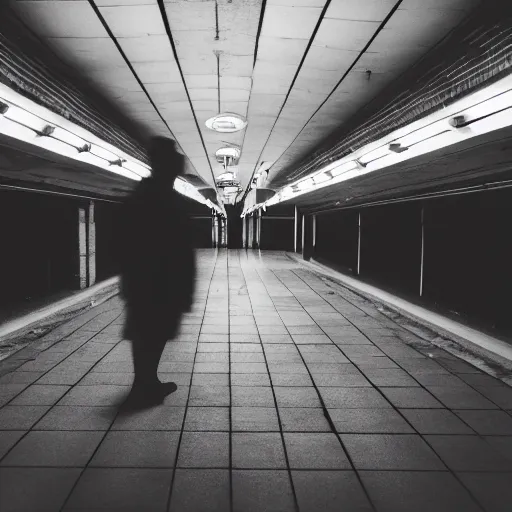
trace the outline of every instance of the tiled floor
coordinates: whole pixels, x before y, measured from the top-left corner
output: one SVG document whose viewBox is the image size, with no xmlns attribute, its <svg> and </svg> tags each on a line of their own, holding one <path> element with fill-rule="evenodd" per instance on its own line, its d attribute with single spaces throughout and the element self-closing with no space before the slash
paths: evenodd
<svg viewBox="0 0 512 512">
<path fill-rule="evenodd" d="M 159 511 L 163 512 L 358 511 L 397 512 L 512 511 L 512 389 L 395 325 L 369 302 L 324 281 L 279 253 L 203 251 L 198 252 L 199 270 L 194 310 L 185 316 L 179 337 L 167 345 L 161 363 L 161 379 L 177 381 L 179 389 L 161 406 L 127 416 L 118 414 L 118 405 L 126 395 L 133 376 L 129 343 L 122 340 L 123 305 L 117 297 L 59 327 L 30 347 L 1 363 L 0 426 L 0 511 Z"/>
</svg>

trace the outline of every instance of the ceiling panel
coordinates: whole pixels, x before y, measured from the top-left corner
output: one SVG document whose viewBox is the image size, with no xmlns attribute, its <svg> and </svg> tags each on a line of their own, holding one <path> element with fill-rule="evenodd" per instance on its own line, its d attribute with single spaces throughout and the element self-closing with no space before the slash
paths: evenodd
<svg viewBox="0 0 512 512">
<path fill-rule="evenodd" d="M 325 93 L 324 102 L 317 102 L 315 114 L 310 118 L 297 116 L 297 128 L 286 136 L 274 132 L 269 139 L 268 145 L 282 144 L 285 137 L 291 142 L 269 171 L 270 182 L 278 176 L 285 176 L 326 138 L 345 123 L 359 110 L 363 108 L 401 74 L 418 60 L 453 29 L 475 5 L 475 1 L 447 0 L 443 2 L 435 0 L 404 0 L 347 74 L 341 63 L 338 81 L 335 72 L 330 71 L 328 76 L 324 70 L 318 73 L 323 79 L 316 81 L 311 68 L 321 62 L 325 47 L 353 50 L 354 58 L 370 42 L 370 38 L 387 15 L 385 7 L 390 11 L 395 2 L 380 1 L 360 2 L 349 0 L 332 1 L 309 52 L 317 53 L 313 63 L 301 69 L 296 85 L 306 91 L 315 91 Z M 293 105 L 286 104 L 282 114 L 290 117 L 289 111 L 294 112 Z M 326 66 L 333 60 L 325 53 Z M 268 159 L 266 149 L 262 158 Z M 308 73 L 308 79 L 302 78 L 304 73 Z M 347 59 L 341 62 L 349 63 L 348 54 Z M 274 149 L 271 156 L 276 157 Z M 328 91 L 332 83 L 333 89 Z"/>
</svg>

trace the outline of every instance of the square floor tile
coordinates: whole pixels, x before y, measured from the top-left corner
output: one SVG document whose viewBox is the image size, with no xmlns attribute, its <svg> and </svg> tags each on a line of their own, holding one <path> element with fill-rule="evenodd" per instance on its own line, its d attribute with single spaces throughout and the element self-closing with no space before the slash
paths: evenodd
<svg viewBox="0 0 512 512">
<path fill-rule="evenodd" d="M 268 374 L 260 374 L 231 374 L 231 383 L 233 387 L 235 386 L 244 387 L 261 386 L 270 387 L 270 379 Z"/>
<path fill-rule="evenodd" d="M 271 387 L 250 387 L 232 386 L 231 390 L 232 404 L 233 406 L 274 407 L 274 399 Z"/>
<path fill-rule="evenodd" d="M 292 337 L 293 341 L 298 345 L 309 344 L 332 344 L 332 342 L 328 336 L 324 334 L 293 334 Z"/>
<path fill-rule="evenodd" d="M 230 404 L 229 387 L 223 386 L 192 386 L 191 389 L 189 403 L 190 406 L 229 406 Z"/>
<path fill-rule="evenodd" d="M 184 430 L 191 431 L 229 431 L 229 407 L 189 407 L 187 410 L 187 417 L 186 417 Z"/>
<path fill-rule="evenodd" d="M 178 467 L 183 468 L 225 468 L 229 467 L 229 434 L 222 432 L 184 432 L 183 435 L 178 460 Z"/>
<path fill-rule="evenodd" d="M 291 485 L 287 470 L 233 470 L 232 481 L 233 479 L 233 512 L 295 512 L 296 509 Z"/>
<path fill-rule="evenodd" d="M 419 435 L 399 434 L 394 435 L 386 434 L 341 434 L 342 440 L 352 459 L 356 469 L 406 470 L 446 470 L 445 466 L 432 450 Z"/>
<path fill-rule="evenodd" d="M 22 405 L 6 405 L 0 409 L 0 430 L 28 430 L 51 408 L 48 406 Z"/>
<path fill-rule="evenodd" d="M 304 387 L 313 386 L 310 376 L 306 373 L 297 374 L 289 373 L 279 374 L 281 373 L 272 373 L 272 383 L 274 387 Z"/>
<path fill-rule="evenodd" d="M 126 399 L 130 390 L 125 386 L 99 385 L 101 386 L 77 386 L 72 389 L 60 400 L 59 405 L 74 406 L 120 406 Z"/>
<path fill-rule="evenodd" d="M 276 409 L 273 407 L 232 407 L 232 427 L 233 431 L 248 431 L 252 432 L 267 431 L 279 431 L 279 424 Z"/>
<path fill-rule="evenodd" d="M 480 510 L 468 492 L 450 472 L 420 472 L 388 471 L 384 472 L 374 471 L 366 471 L 361 473 L 362 480 L 378 512 L 409 512 L 413 510 L 417 512 L 450 512 L 459 511 L 476 512 Z"/>
<path fill-rule="evenodd" d="M 267 374 L 268 372 L 267 367 L 265 363 L 241 363 L 231 362 L 231 372 L 234 373 L 246 374 L 255 373 L 260 373 Z"/>
<path fill-rule="evenodd" d="M 77 468 L 0 468 L 0 511 L 5 512 L 20 512 L 53 511 L 60 510 L 72 488 L 79 477 L 82 470 Z"/>
<path fill-rule="evenodd" d="M 491 446 L 478 436 L 468 436 L 462 435 L 458 436 L 444 435 L 426 435 L 425 439 L 449 468 L 455 471 L 512 471 L 512 461 L 506 459 Z"/>
<path fill-rule="evenodd" d="M 321 407 L 317 392 L 314 387 L 275 387 L 274 390 L 278 407 L 282 408 L 287 407 L 299 408 L 306 407 Z"/>
<path fill-rule="evenodd" d="M 458 416 L 479 434 L 484 435 L 508 435 L 512 436 L 512 417 L 503 411 L 495 410 L 462 410 L 458 411 L 454 411 Z"/>
<path fill-rule="evenodd" d="M 173 473 L 171 469 L 110 468 L 87 468 L 73 491 L 65 508 L 64 512 L 79 511 L 89 512 L 96 511 L 123 512 L 161 512 L 165 510 Z"/>
<path fill-rule="evenodd" d="M 67 467 L 82 467 L 86 465 L 103 437 L 104 432 L 91 432 L 51 431 L 32 431 L 27 434 L 11 451 L 2 462 L 2 466 L 44 466 Z"/>
<path fill-rule="evenodd" d="M 292 344 L 292 337 L 288 334 L 264 334 L 260 333 L 261 340 L 264 345 L 271 344 Z M 265 350 L 267 348 L 265 345 Z"/>
<path fill-rule="evenodd" d="M 397 387 L 387 388 L 385 387 L 380 389 L 389 401 L 397 408 L 444 408 L 444 406 L 427 391 L 421 388 L 414 387 L 410 388 Z"/>
<path fill-rule="evenodd" d="M 324 415 L 323 409 L 319 408 L 281 408 L 279 412 L 281 420 L 283 431 L 296 432 L 330 432 L 331 430 L 330 426 Z"/>
<path fill-rule="evenodd" d="M 510 474 L 504 473 L 483 473 L 475 472 L 465 473 L 461 472 L 456 474 L 462 481 L 462 482 L 482 505 L 486 511 L 499 512 L 509 512 L 512 499 L 512 487 L 510 484 Z"/>
<path fill-rule="evenodd" d="M 358 512 L 369 512 L 373 510 L 354 471 L 292 471 L 292 474 L 300 512 L 339 512 L 344 510 Z"/>
<path fill-rule="evenodd" d="M 371 388 L 335 388 L 323 387 L 319 389 L 325 404 L 329 408 L 336 408 L 340 409 L 347 408 L 390 408 L 391 406 L 387 400 L 377 391 Z"/>
<path fill-rule="evenodd" d="M 260 336 L 257 334 L 231 334 L 229 338 L 230 343 L 243 344 L 259 344 L 260 342 Z"/>
<path fill-rule="evenodd" d="M 455 415 L 450 411 L 446 409 L 405 409 L 400 411 L 420 434 L 473 434 L 474 432 Z"/>
<path fill-rule="evenodd" d="M 482 395 L 468 386 L 464 388 L 460 386 L 456 387 L 427 386 L 427 389 L 441 402 L 447 407 L 454 409 L 497 409 L 497 406 L 487 399 Z"/>
<path fill-rule="evenodd" d="M 98 407 L 76 406 L 57 406 L 52 408 L 45 417 L 34 426 L 34 430 L 108 430 L 118 410 L 116 407 Z"/>
<path fill-rule="evenodd" d="M 215 373 L 229 373 L 229 362 L 196 362 L 194 365 L 194 373 L 206 373 L 210 374 Z"/>
<path fill-rule="evenodd" d="M 408 373 L 400 369 L 366 369 L 362 371 L 366 377 L 376 386 L 381 387 L 385 386 L 388 387 L 418 387 L 419 385 Z"/>
<path fill-rule="evenodd" d="M 316 373 L 313 377 L 316 385 L 320 387 L 371 387 L 371 383 L 361 374 L 322 374 Z"/>
<path fill-rule="evenodd" d="M 499 435 L 501 436 L 484 436 L 485 441 L 503 456 L 512 461 L 512 436 L 505 436 Z"/>
<path fill-rule="evenodd" d="M 192 377 L 192 386 L 229 386 L 229 374 L 218 373 L 210 374 L 212 373 L 194 373 Z"/>
<path fill-rule="evenodd" d="M 231 362 L 256 362 L 265 363 L 265 358 L 263 353 L 253 352 L 235 352 L 231 354 Z"/>
<path fill-rule="evenodd" d="M 230 507 L 230 479 L 228 470 L 220 469 L 177 469 L 174 481 L 170 505 L 169 512 L 199 512 L 228 511 Z"/>
<path fill-rule="evenodd" d="M 185 407 L 176 407 L 163 405 L 147 409 L 132 411 L 123 411 L 117 417 L 112 426 L 112 430 L 127 431 L 180 431 L 183 423 Z"/>
<path fill-rule="evenodd" d="M 504 409 L 512 409 L 512 387 L 508 386 L 501 387 L 495 386 L 490 386 L 482 387 L 478 386 L 478 391 L 484 396 L 490 400 L 498 406 Z"/>
<path fill-rule="evenodd" d="M 280 433 L 232 433 L 232 450 L 233 468 L 262 469 L 279 469 L 286 468 L 286 462 Z"/>
<path fill-rule="evenodd" d="M 101 444 L 90 463 L 90 467 L 125 467 L 172 468 L 174 464 L 179 437 L 179 432 L 134 431 L 127 432 L 109 432 Z"/>
<path fill-rule="evenodd" d="M 329 414 L 336 428 L 337 432 L 342 433 L 414 433 L 414 430 L 407 423 L 400 414 L 393 409 L 329 409 Z"/>
<path fill-rule="evenodd" d="M 351 465 L 343 449 L 337 436 L 331 433 L 285 433 L 284 436 L 289 463 L 291 469 L 350 469 Z"/>
<path fill-rule="evenodd" d="M 2 431 L 0 437 L 0 459 L 14 446 L 25 433 L 24 431 Z"/>
</svg>

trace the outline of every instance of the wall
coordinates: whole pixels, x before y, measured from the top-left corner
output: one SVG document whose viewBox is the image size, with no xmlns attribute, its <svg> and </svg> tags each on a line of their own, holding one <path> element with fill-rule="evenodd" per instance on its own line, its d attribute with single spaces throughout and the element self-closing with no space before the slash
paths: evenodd
<svg viewBox="0 0 512 512">
<path fill-rule="evenodd" d="M 78 288 L 78 205 L 74 200 L 65 198 L 32 193 L 1 190 L 0 195 L 0 228 L 2 249 L 0 253 L 1 284 L 0 289 L 0 307 L 3 311 L 16 308 L 22 305 L 49 295 Z"/>
<path fill-rule="evenodd" d="M 489 191 L 422 201 L 415 201 L 317 214 L 315 258 L 339 270 L 357 276 L 358 232 L 358 217 L 361 213 L 360 279 L 448 315 L 453 316 L 475 327 L 506 337 L 512 336 L 512 316 L 509 311 L 510 293 L 512 286 L 512 240 L 511 231 L 512 209 L 512 189 L 505 189 L 500 191 Z M 423 220 L 424 238 L 423 279 L 421 279 L 422 256 L 422 208 L 424 213 Z"/>
<path fill-rule="evenodd" d="M 294 251 L 294 206 L 275 205 L 275 206 L 268 208 L 266 212 L 262 212 L 261 222 L 260 245 L 260 249 L 273 250 Z"/>
</svg>

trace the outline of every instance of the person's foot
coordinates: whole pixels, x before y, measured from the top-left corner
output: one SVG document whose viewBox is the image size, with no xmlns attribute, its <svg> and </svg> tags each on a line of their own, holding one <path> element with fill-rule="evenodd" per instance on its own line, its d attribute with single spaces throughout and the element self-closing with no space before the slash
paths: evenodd
<svg viewBox="0 0 512 512">
<path fill-rule="evenodd" d="M 161 383 L 163 382 L 159 382 L 151 385 L 134 385 L 131 390 L 124 404 L 124 407 L 130 409 L 142 409 L 162 404 L 167 396 L 177 390 L 177 385 L 173 382 Z"/>
</svg>

